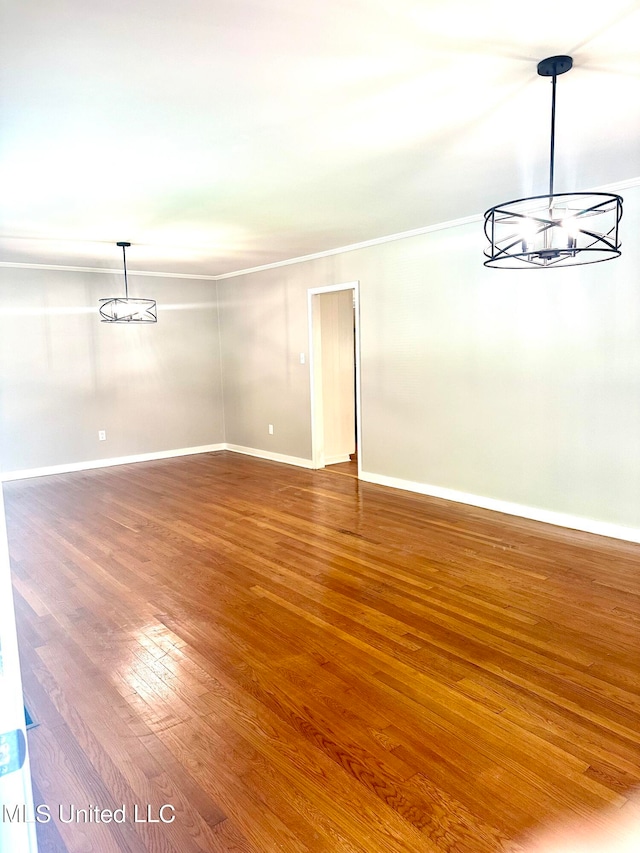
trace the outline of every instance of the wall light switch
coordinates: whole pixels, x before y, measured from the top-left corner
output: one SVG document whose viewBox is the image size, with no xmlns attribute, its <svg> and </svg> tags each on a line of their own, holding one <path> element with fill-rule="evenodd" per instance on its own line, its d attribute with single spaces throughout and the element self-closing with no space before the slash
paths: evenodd
<svg viewBox="0 0 640 853">
<path fill-rule="evenodd" d="M 306 357 L 304 352 L 300 352 L 300 364 L 305 364 L 306 360 Z"/>
<path fill-rule="evenodd" d="M 98 436 L 100 441 L 105 441 L 106 439 L 106 431 L 104 430 L 99 430 L 98 432 Z"/>
<path fill-rule="evenodd" d="M 274 433 L 274 429 L 273 424 L 269 424 L 268 427 L 268 433 L 271 435 L 275 434 Z"/>
</svg>

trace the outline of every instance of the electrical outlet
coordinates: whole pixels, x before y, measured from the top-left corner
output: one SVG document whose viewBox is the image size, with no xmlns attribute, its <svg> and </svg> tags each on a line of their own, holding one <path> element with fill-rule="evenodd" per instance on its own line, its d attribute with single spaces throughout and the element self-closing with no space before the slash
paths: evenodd
<svg viewBox="0 0 640 853">
<path fill-rule="evenodd" d="M 105 441 L 106 439 L 106 431 L 104 430 L 99 430 L 98 433 L 98 437 L 100 441 Z"/>
<path fill-rule="evenodd" d="M 273 424 L 269 424 L 268 427 L 268 431 L 269 435 L 273 435 L 274 433 L 274 429 Z"/>
</svg>

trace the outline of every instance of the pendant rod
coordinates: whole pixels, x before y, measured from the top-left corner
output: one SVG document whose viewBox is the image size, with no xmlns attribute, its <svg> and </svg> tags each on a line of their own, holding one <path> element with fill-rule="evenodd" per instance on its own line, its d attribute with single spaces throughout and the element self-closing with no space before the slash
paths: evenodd
<svg viewBox="0 0 640 853">
<path fill-rule="evenodd" d="M 128 298 L 128 283 L 126 263 L 126 250 L 125 245 L 122 246 L 123 254 L 123 265 L 124 269 L 125 289 L 125 298 L 129 299 Z M 554 82 L 555 84 L 555 77 Z"/>
<path fill-rule="evenodd" d="M 554 189 L 554 169 L 555 147 L 555 123 L 556 101 L 556 95 L 557 73 L 554 72 L 552 79 L 552 96 L 551 119 L 550 155 L 549 189 L 549 195 L 553 197 Z"/>
<path fill-rule="evenodd" d="M 550 158 L 549 181 L 549 196 L 553 196 L 554 192 L 555 146 L 556 91 L 557 77 L 565 73 L 571 69 L 573 64 L 572 57 L 565 55 L 560 55 L 547 58 L 538 63 L 537 70 L 540 76 L 552 78 L 551 132 L 550 139 Z"/>
<path fill-rule="evenodd" d="M 128 299 L 128 282 L 126 262 L 126 247 L 128 247 L 132 244 L 129 242 L 120 241 L 115 245 L 122 247 L 123 255 L 124 278 L 125 282 L 125 298 Z"/>
</svg>

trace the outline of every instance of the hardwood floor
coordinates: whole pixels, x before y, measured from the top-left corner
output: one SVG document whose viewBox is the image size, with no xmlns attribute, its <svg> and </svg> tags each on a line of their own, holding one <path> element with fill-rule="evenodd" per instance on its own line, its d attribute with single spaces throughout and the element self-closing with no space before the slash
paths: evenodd
<svg viewBox="0 0 640 853">
<path fill-rule="evenodd" d="M 331 464 L 326 466 L 325 471 L 331 473 L 336 473 L 357 478 L 358 476 L 358 467 L 357 458 L 347 462 Z"/>
<path fill-rule="evenodd" d="M 37 801 L 48 805 L 55 820 L 39 827 L 43 850 L 94 851 L 312 853 L 494 853 L 532 828 L 568 813 L 582 815 L 625 808 L 629 793 L 640 781 L 640 546 L 570 531 L 360 482 L 349 476 L 303 470 L 224 452 L 8 483 L 5 494 L 26 700 L 39 726 L 28 733 Z M 65 822 L 71 807 L 113 809 L 125 806 L 125 822 Z M 176 809 L 173 823 L 134 822 L 133 813 L 158 820 L 164 803 Z"/>
</svg>

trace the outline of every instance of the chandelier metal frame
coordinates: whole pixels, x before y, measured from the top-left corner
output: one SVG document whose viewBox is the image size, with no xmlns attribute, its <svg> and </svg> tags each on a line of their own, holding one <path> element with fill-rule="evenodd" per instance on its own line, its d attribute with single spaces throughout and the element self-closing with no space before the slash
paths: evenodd
<svg viewBox="0 0 640 853">
<path fill-rule="evenodd" d="M 484 230 L 489 244 L 485 250 L 485 267 L 520 269 L 563 267 L 600 262 L 618 257 L 621 253 L 619 226 L 622 215 L 622 196 L 600 192 L 554 193 L 556 92 L 557 77 L 572 69 L 573 61 L 570 56 L 561 55 L 547 58 L 538 63 L 537 70 L 539 76 L 552 78 L 551 130 L 550 147 L 549 190 L 547 194 L 517 199 L 490 207 L 484 214 Z"/>
<path fill-rule="evenodd" d="M 99 311 L 102 322 L 115 323 L 157 323 L 157 310 L 156 301 L 151 299 L 128 297 L 128 282 L 126 260 L 126 248 L 132 246 L 130 242 L 120 241 L 115 244 L 122 248 L 125 288 L 125 296 L 100 299 Z"/>
</svg>

